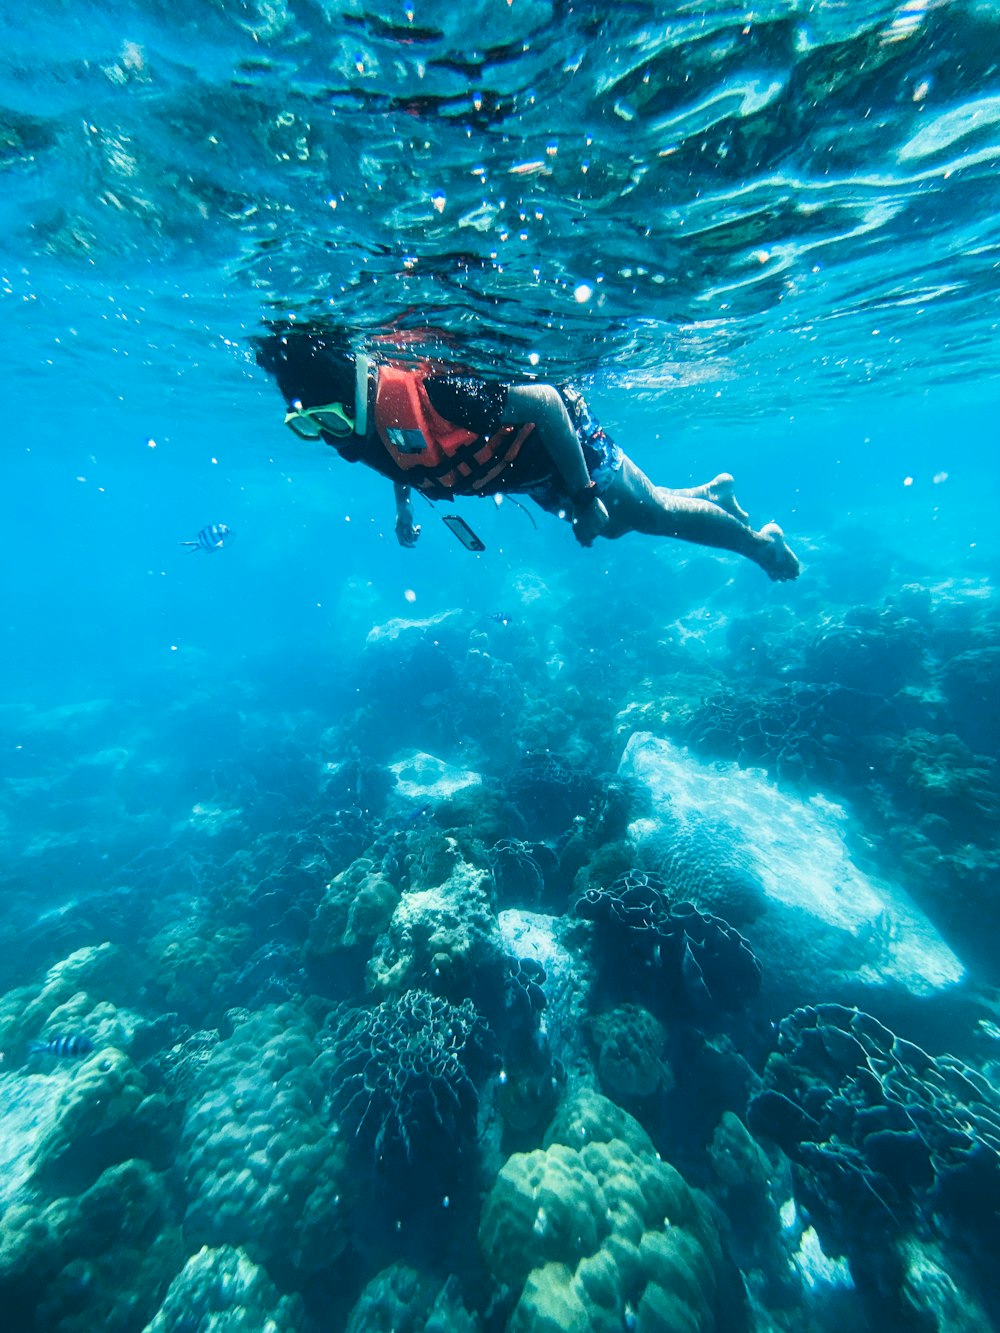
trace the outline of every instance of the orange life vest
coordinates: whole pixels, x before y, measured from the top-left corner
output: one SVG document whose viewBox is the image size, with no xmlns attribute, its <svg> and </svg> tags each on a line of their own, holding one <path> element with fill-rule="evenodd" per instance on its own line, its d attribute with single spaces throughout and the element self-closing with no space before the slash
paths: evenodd
<svg viewBox="0 0 1000 1333">
<path fill-rule="evenodd" d="M 447 421 L 433 408 L 425 386 L 428 369 L 384 364 L 379 366 L 375 400 L 375 424 L 384 447 L 401 470 L 412 475 L 412 485 L 428 490 L 441 489 L 458 493 L 479 493 L 486 489 L 516 457 L 534 427 L 533 423 L 503 426 L 487 438 Z"/>
</svg>

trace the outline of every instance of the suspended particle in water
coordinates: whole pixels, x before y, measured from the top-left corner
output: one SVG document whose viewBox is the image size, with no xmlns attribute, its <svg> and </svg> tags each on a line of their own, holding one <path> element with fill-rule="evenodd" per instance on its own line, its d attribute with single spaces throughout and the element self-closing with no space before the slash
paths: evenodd
<svg viewBox="0 0 1000 1333">
<path fill-rule="evenodd" d="M 577 303 L 584 304 L 591 300 L 594 288 L 589 283 L 581 283 L 576 286 L 573 295 Z"/>
<path fill-rule="evenodd" d="M 413 604 L 416 600 L 416 592 L 412 589 L 406 589 L 404 592 L 404 598 L 407 602 Z"/>
</svg>

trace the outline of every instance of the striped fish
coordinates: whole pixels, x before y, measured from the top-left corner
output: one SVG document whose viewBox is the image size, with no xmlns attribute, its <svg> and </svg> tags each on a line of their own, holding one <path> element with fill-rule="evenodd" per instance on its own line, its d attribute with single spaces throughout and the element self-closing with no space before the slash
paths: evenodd
<svg viewBox="0 0 1000 1333">
<path fill-rule="evenodd" d="M 226 546 L 232 544 L 233 534 L 229 526 L 223 523 L 217 523 L 205 527 L 197 535 L 196 539 L 179 543 L 180 545 L 211 552 L 222 549 Z"/>
<path fill-rule="evenodd" d="M 29 1053 L 33 1055 L 44 1054 L 73 1059 L 83 1057 L 94 1050 L 93 1042 L 86 1035 L 77 1033 L 54 1036 L 46 1040 L 42 1039 L 30 1042 Z"/>
</svg>

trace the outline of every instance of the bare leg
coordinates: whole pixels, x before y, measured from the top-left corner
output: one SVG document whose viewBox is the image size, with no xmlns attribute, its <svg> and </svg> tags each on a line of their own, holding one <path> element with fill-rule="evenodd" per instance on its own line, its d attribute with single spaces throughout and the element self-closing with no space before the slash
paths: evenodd
<svg viewBox="0 0 1000 1333">
<path fill-rule="evenodd" d="M 734 491 L 734 480 L 731 474 L 725 473 L 718 475 L 711 481 L 695 488 L 659 488 L 671 495 L 706 500 L 727 512 L 745 526 L 749 526 L 749 516 L 736 499 Z"/>
<path fill-rule="evenodd" d="M 693 495 L 655 486 L 644 473 L 626 457 L 621 469 L 602 498 L 611 520 L 603 535 L 616 539 L 630 532 L 671 537 L 704 546 L 732 551 L 753 560 L 774 581 L 793 580 L 799 575 L 799 562 L 785 542 L 781 529 L 775 524 L 768 524 L 757 533 L 727 508 L 699 494 L 708 488 L 697 488 Z"/>
</svg>

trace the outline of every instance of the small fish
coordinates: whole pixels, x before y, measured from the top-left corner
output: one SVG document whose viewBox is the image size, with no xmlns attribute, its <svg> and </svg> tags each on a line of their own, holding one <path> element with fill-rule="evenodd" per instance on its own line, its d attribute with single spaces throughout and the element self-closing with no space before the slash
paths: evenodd
<svg viewBox="0 0 1000 1333">
<path fill-rule="evenodd" d="M 223 523 L 218 523 L 207 526 L 200 531 L 195 540 L 179 542 L 180 545 L 209 552 L 214 552 L 232 544 L 235 536 L 229 526 Z"/>
<path fill-rule="evenodd" d="M 29 1054 L 46 1054 L 64 1058 L 81 1058 L 94 1050 L 93 1042 L 86 1035 L 77 1033 L 54 1036 L 46 1040 L 42 1039 L 31 1041 L 29 1045 Z"/>
<path fill-rule="evenodd" d="M 416 824 L 426 815 L 431 811 L 431 802 L 426 802 L 402 818 L 401 823 L 404 828 Z"/>
<path fill-rule="evenodd" d="M 489 619 L 506 627 L 511 623 L 511 617 L 508 613 L 501 612 L 490 613 Z"/>
</svg>

